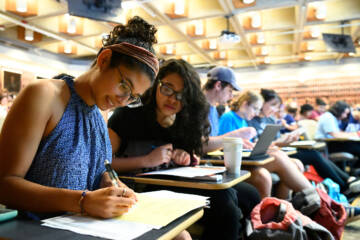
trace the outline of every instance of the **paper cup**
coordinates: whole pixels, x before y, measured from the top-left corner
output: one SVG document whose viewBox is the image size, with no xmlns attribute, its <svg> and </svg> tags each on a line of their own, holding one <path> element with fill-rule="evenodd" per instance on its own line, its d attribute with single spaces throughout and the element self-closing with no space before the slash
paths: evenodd
<svg viewBox="0 0 360 240">
<path fill-rule="evenodd" d="M 242 150 L 243 142 L 241 138 L 228 137 L 224 137 L 223 139 L 224 151 L 224 163 L 226 168 L 229 173 L 236 174 L 240 174 L 242 157 Z"/>
</svg>

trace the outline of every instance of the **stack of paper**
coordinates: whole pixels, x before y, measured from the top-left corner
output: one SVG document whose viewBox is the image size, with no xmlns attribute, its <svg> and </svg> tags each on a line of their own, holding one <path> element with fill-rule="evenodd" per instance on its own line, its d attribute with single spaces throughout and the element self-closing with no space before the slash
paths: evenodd
<svg viewBox="0 0 360 240">
<path fill-rule="evenodd" d="M 138 194 L 138 202 L 128 213 L 113 219 L 98 219 L 77 215 L 66 215 L 43 220 L 45 226 L 73 231 L 77 233 L 112 239 L 121 239 L 123 240 L 136 238 L 153 229 L 158 229 L 169 224 L 171 222 L 189 212 L 195 209 L 206 206 L 208 203 L 208 197 L 198 196 L 200 195 L 185 194 L 168 191 L 157 191 L 153 192 L 143 193 Z"/>
<path fill-rule="evenodd" d="M 180 177 L 191 178 L 202 176 L 210 176 L 215 174 L 222 173 L 226 171 L 226 168 L 224 167 L 201 166 L 196 166 L 194 167 L 179 167 L 170 169 L 154 171 L 143 173 L 137 174 L 138 176 L 155 175 L 164 175 Z"/>
</svg>

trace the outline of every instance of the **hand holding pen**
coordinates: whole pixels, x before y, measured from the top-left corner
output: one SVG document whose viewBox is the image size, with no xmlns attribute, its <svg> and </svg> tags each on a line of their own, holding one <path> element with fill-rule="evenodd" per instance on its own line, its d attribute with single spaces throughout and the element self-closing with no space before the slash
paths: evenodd
<svg viewBox="0 0 360 240">
<path fill-rule="evenodd" d="M 104 174 L 104 178 L 105 180 L 103 181 L 105 186 L 109 186 L 107 187 L 113 186 L 120 189 L 122 191 L 120 195 L 119 193 L 118 196 L 122 197 L 126 197 L 133 198 L 136 202 L 137 200 L 137 199 L 136 195 L 133 190 L 129 188 L 119 180 L 118 176 L 115 170 L 113 170 L 109 161 L 107 160 L 106 159 L 104 163 L 105 165 L 106 171 Z"/>
<path fill-rule="evenodd" d="M 137 202 L 137 198 L 133 190 L 129 188 L 124 184 L 120 182 L 116 173 L 111 167 L 110 163 L 106 159 L 105 164 L 106 171 L 103 175 L 100 186 L 101 188 L 97 190 L 91 191 L 84 191 L 79 201 L 80 212 L 91 216 L 105 218 L 110 218 L 118 216 L 128 212 L 131 207 Z"/>
</svg>

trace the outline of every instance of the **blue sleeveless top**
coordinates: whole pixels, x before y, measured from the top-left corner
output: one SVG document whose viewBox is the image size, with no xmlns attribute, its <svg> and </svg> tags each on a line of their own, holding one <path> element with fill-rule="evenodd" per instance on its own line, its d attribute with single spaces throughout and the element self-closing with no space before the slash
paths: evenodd
<svg viewBox="0 0 360 240">
<path fill-rule="evenodd" d="M 88 106 L 75 91 L 73 77 L 66 75 L 62 77 L 66 82 L 70 90 L 71 97 L 61 118 L 57 125 L 49 135 L 41 140 L 37 152 L 30 168 L 24 179 L 46 186 L 76 190 L 94 190 L 98 188 L 102 175 L 105 170 L 104 164 L 104 160 L 107 159 L 111 162 L 112 156 L 112 150 L 107 128 L 103 118 L 97 106 Z"/>
</svg>

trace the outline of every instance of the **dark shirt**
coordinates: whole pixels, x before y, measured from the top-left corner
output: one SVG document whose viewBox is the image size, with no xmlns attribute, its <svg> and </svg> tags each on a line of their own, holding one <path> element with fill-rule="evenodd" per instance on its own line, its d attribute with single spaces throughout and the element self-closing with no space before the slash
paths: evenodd
<svg viewBox="0 0 360 240">
<path fill-rule="evenodd" d="M 121 140 L 121 145 L 116 154 L 118 156 L 137 156 L 149 153 L 154 148 L 169 143 L 174 143 L 176 139 L 171 138 L 171 128 L 163 128 L 157 123 L 154 110 L 153 110 L 146 106 L 135 108 L 131 108 L 125 107 L 116 109 L 110 118 L 107 126 L 117 133 Z M 134 147 L 138 149 L 132 149 L 137 152 L 131 153 L 129 149 Z M 133 145 L 137 142 L 137 147 Z M 139 146 L 140 142 L 142 146 Z"/>
</svg>

